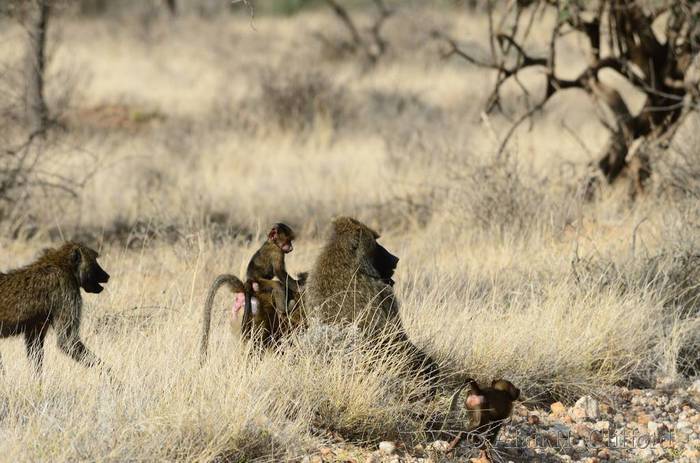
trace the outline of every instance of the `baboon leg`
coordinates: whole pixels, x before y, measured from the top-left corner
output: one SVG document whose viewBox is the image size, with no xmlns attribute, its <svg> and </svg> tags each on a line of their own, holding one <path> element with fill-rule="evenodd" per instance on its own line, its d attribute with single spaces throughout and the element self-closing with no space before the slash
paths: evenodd
<svg viewBox="0 0 700 463">
<path fill-rule="evenodd" d="M 5 374 L 5 370 L 4 365 L 2 361 L 2 357 L 0 355 L 0 376 L 4 376 Z"/>
<path fill-rule="evenodd" d="M 102 363 L 98 357 L 84 345 L 79 335 L 80 325 L 80 312 L 81 308 L 79 304 L 71 309 L 66 307 L 56 313 L 54 317 L 53 324 L 57 334 L 57 343 L 60 350 L 67 355 L 79 363 L 85 366 L 90 367 L 98 365 Z"/>
<path fill-rule="evenodd" d="M 285 291 L 281 285 L 275 285 L 272 290 L 272 294 L 275 305 L 275 309 L 277 313 L 281 316 L 284 323 L 288 323 L 290 314 L 293 307 L 288 307 L 291 300 L 289 296 L 291 290 Z"/>
<path fill-rule="evenodd" d="M 33 363 L 36 375 L 40 375 L 43 367 L 44 347 L 44 341 L 48 328 L 48 324 L 44 324 L 39 327 L 29 329 L 25 333 L 25 343 L 29 359 Z"/>
<path fill-rule="evenodd" d="M 91 351 L 87 348 L 79 338 L 71 340 L 66 339 L 62 340 L 59 337 L 59 344 L 58 342 L 59 349 L 79 363 L 87 367 L 95 366 L 101 364 L 101 360 Z"/>
</svg>

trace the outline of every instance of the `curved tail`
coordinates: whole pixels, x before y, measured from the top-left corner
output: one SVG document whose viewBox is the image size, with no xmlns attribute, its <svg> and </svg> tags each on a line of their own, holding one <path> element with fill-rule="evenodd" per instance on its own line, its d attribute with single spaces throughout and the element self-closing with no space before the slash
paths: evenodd
<svg viewBox="0 0 700 463">
<path fill-rule="evenodd" d="M 243 292 L 246 297 L 246 311 L 249 311 L 250 301 L 249 292 L 245 290 L 245 286 L 239 278 L 230 274 L 222 274 L 217 276 L 209 290 L 204 307 L 202 333 L 200 347 L 200 363 L 203 363 L 206 358 L 210 333 L 211 317 L 213 303 L 217 292 L 221 286 L 226 285 L 234 292 Z"/>
</svg>

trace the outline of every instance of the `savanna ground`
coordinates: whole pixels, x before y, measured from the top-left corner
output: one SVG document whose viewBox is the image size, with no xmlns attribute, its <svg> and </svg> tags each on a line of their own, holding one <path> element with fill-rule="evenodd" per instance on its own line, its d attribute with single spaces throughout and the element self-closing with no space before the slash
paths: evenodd
<svg viewBox="0 0 700 463">
<path fill-rule="evenodd" d="M 683 385 L 693 380 L 700 343 L 700 174 L 696 144 L 698 121 L 690 117 L 670 151 L 653 156 L 654 174 L 646 191 L 632 202 L 625 183 L 603 188 L 592 202 L 583 200 L 582 189 L 596 155 L 608 137 L 592 101 L 575 90 L 551 100 L 532 126 L 524 125 L 500 158 L 495 155 L 511 119 L 523 113 L 524 104 L 515 85 L 506 87 L 506 115 L 481 115 L 494 75 L 461 61 L 441 58 L 442 44 L 430 35 L 437 28 L 486 54 L 487 16 L 438 2 L 433 7 L 405 3 L 386 24 L 387 53 L 374 67 L 319 40 L 319 32 L 332 44 L 343 40 L 346 32 L 323 6 L 288 16 L 259 11 L 252 21 L 246 12 L 206 15 L 185 11 L 178 18 L 141 6 L 106 16 L 56 15 L 50 27 L 47 101 L 58 122 L 39 153 L 28 192 L 3 205 L 2 270 L 29 263 L 42 248 L 74 237 L 100 248 L 102 265 L 113 276 L 104 294 L 86 295 L 82 337 L 113 369 L 119 388 L 95 370 L 86 370 L 58 353 L 50 337 L 42 385 L 33 378 L 21 339 L 3 340 L 0 347 L 7 374 L 0 381 L 0 454 L 3 461 L 299 460 L 339 437 L 360 449 L 374 450 L 380 440 L 401 441 L 409 447 L 429 441 L 419 416 L 445 410 L 449 387 L 432 404 L 409 400 L 422 385 L 397 373 L 402 360 L 357 347 L 352 330 L 316 326 L 292 339 L 284 354 L 250 355 L 229 329 L 230 295 L 222 290 L 217 303 L 210 359 L 200 368 L 197 355 L 205 291 L 217 273 L 241 274 L 270 224 L 281 220 L 296 228 L 299 238 L 286 263 L 293 274 L 311 268 L 332 216 L 352 215 L 381 231 L 381 243 L 401 258 L 395 279 L 403 319 L 413 339 L 439 361 L 451 385 L 468 376 L 484 381 L 505 376 L 521 388 L 525 406 L 537 409 L 559 399 L 568 405 L 586 393 L 604 400 L 616 386 L 652 388 L 660 382 Z M 4 108 L 2 143 L 9 146 L 22 142 L 22 124 L 8 115 L 11 101 L 21 95 L 22 79 L 12 72 L 21 55 L 24 30 L 7 20 L 0 27 Z M 559 54 L 558 73 L 575 75 L 584 57 L 574 37 Z M 522 77 L 537 92 L 537 74 Z M 533 47 L 547 34 L 545 27 L 530 40 Z M 360 22 L 369 20 L 372 11 L 356 11 Z"/>
</svg>

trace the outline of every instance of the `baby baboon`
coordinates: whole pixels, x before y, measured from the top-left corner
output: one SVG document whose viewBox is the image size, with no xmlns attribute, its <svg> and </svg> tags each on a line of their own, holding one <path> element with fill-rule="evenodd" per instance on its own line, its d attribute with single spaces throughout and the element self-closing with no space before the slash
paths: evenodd
<svg viewBox="0 0 700 463">
<path fill-rule="evenodd" d="M 260 301 L 260 306 L 265 308 L 260 312 L 268 312 L 264 318 L 266 322 L 263 333 L 268 333 L 268 341 L 274 343 L 278 341 L 285 335 L 295 328 L 305 324 L 305 320 L 300 302 L 300 294 L 288 288 L 285 289 L 284 284 L 275 280 L 269 280 L 262 279 L 252 283 L 252 287 Z M 299 281 L 300 287 L 303 287 L 303 282 L 306 278 L 305 273 L 300 275 Z M 261 325 L 257 321 L 254 325 Z"/>
<path fill-rule="evenodd" d="M 519 398 L 521 392 L 511 382 L 503 379 L 493 381 L 490 388 L 480 388 L 477 382 L 472 379 L 467 379 L 468 390 L 465 400 L 464 405 L 470 416 L 469 432 L 484 436 L 476 442 L 482 451 L 482 457 L 487 458 L 486 451 L 488 446 L 493 446 L 504 420 L 510 417 L 513 406 L 513 402 Z M 450 444 L 449 451 L 457 446 L 461 439 L 463 433 L 459 433 Z M 451 409 L 455 410 L 458 394 L 455 394 Z"/>
<path fill-rule="evenodd" d="M 331 234 L 309 275 L 304 298 L 306 309 L 326 323 L 347 322 L 357 322 L 364 331 L 372 335 L 378 335 L 387 328 L 394 333 L 391 343 L 409 355 L 415 369 L 423 374 L 432 385 L 437 375 L 437 366 L 433 360 L 418 349 L 408 338 L 403 328 L 393 288 L 393 275 L 399 259 L 376 242 L 380 235 L 362 223 L 350 217 L 341 217 L 333 221 Z"/>
<path fill-rule="evenodd" d="M 296 300 L 287 298 L 287 294 L 281 282 L 262 279 L 258 281 L 249 280 L 244 284 L 238 277 L 228 274 L 222 274 L 217 277 L 209 290 L 204 308 L 203 328 L 200 346 L 200 362 L 205 360 L 207 352 L 211 321 L 212 308 L 215 296 L 220 287 L 227 285 L 234 294 L 233 319 L 237 319 L 239 310 L 243 309 L 241 325 L 241 334 L 246 339 L 260 342 L 265 348 L 273 345 L 290 329 L 303 323 L 301 308 L 296 307 Z"/>
<path fill-rule="evenodd" d="M 102 363 L 83 343 L 79 337 L 82 303 L 80 288 L 89 293 L 100 293 L 104 288 L 100 285 L 109 281 L 109 276 L 97 262 L 98 252 L 82 244 L 69 242 L 59 248 L 45 250 L 38 260 L 24 267 L 0 275 L 0 338 L 24 334 L 28 354 L 35 366 L 37 373 L 41 371 L 43 360 L 43 348 L 45 336 L 49 327 L 53 326 L 57 335 L 58 347 L 63 352 L 87 367 Z"/>
<path fill-rule="evenodd" d="M 293 230 L 284 223 L 275 223 L 268 234 L 267 240 L 253 256 L 247 267 L 246 279 L 256 281 L 263 279 L 271 280 L 276 277 L 288 288 L 298 294 L 300 291 L 299 283 L 287 274 L 285 264 L 285 255 L 293 250 L 293 241 L 295 237 Z"/>
</svg>

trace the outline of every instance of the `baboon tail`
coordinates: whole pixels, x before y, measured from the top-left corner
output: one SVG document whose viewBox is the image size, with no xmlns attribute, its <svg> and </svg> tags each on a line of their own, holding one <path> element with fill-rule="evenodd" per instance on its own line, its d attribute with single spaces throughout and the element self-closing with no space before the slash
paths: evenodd
<svg viewBox="0 0 700 463">
<path fill-rule="evenodd" d="M 200 363 L 203 363 L 206 358 L 209 340 L 212 310 L 213 304 L 216 294 L 221 286 L 226 285 L 234 292 L 245 292 L 243 284 L 239 278 L 230 274 L 224 274 L 217 276 L 208 292 L 204 307 L 202 333 L 200 347 Z"/>
</svg>

